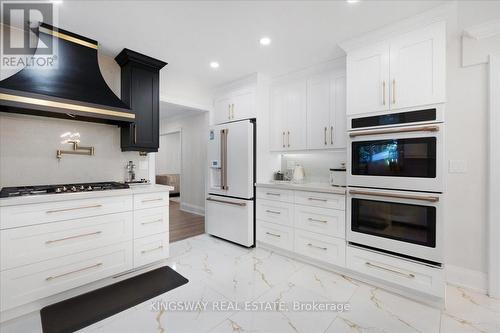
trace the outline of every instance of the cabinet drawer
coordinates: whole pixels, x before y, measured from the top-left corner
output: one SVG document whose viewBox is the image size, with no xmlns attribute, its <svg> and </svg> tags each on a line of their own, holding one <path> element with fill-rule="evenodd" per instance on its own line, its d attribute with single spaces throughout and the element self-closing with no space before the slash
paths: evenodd
<svg viewBox="0 0 500 333">
<path fill-rule="evenodd" d="M 292 228 L 257 220 L 257 241 L 270 245 L 291 251 L 293 250 L 293 230 Z"/>
<path fill-rule="evenodd" d="M 169 206 L 169 192 L 159 192 L 157 193 L 150 193 L 144 194 L 134 195 L 134 210 L 141 209 L 158 207 Z"/>
<path fill-rule="evenodd" d="M 121 243 L 75 254 L 13 269 L 2 271 L 0 275 L 2 282 L 0 286 L 0 307 L 2 311 L 35 301 L 91 282 L 117 274 L 132 268 L 132 241 Z"/>
<path fill-rule="evenodd" d="M 263 221 L 276 223 L 288 226 L 293 226 L 293 204 L 275 201 L 261 199 L 257 201 L 256 215 L 258 219 Z"/>
<path fill-rule="evenodd" d="M 167 232 L 169 231 L 169 209 L 168 205 L 163 207 L 159 207 L 134 211 L 134 238 L 139 238 L 150 235 Z"/>
<path fill-rule="evenodd" d="M 134 268 L 151 263 L 157 261 L 168 258 L 169 254 L 169 232 L 163 233 L 134 240 Z"/>
<path fill-rule="evenodd" d="M 0 207 L 0 229 L 19 227 L 23 226 L 75 219 L 93 216 L 123 212 L 132 210 L 132 195 L 127 196 L 111 197 L 104 197 L 93 199 L 87 199 L 64 201 L 36 204 Z"/>
<path fill-rule="evenodd" d="M 121 213 L 66 221 L 2 230 L 0 232 L 0 269 L 3 270 L 34 263 L 96 248 L 133 239 L 132 238 L 132 212 Z"/>
<path fill-rule="evenodd" d="M 295 252 L 302 255 L 339 266 L 345 266 L 345 253 L 346 245 L 345 240 L 333 237 L 329 237 L 301 230 L 295 230 Z"/>
<path fill-rule="evenodd" d="M 321 208 L 317 207 L 299 205 L 295 205 L 294 214 L 295 222 L 294 224 L 296 228 L 300 228 L 309 231 L 340 238 L 345 238 L 345 211 Z"/>
<path fill-rule="evenodd" d="M 280 189 L 266 188 L 257 188 L 256 193 L 257 200 L 258 199 L 262 199 L 278 201 L 287 202 L 293 202 L 293 191 Z"/>
<path fill-rule="evenodd" d="M 313 192 L 295 191 L 295 203 L 297 204 L 313 206 L 334 209 L 345 210 L 345 195 L 337 194 L 323 193 Z"/>
<path fill-rule="evenodd" d="M 440 297 L 444 297 L 445 284 L 444 279 L 444 273 L 442 269 L 431 267 L 406 260 L 370 251 L 348 246 L 347 251 L 347 267 L 360 273 L 384 280 L 384 281 L 422 292 Z"/>
</svg>

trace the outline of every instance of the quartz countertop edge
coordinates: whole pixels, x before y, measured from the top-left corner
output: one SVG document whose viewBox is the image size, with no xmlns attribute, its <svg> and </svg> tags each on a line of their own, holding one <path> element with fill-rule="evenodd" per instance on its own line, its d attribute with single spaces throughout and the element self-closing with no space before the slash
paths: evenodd
<svg viewBox="0 0 500 333">
<path fill-rule="evenodd" d="M 149 185 L 132 185 L 127 189 L 120 189 L 100 191 L 95 191 L 68 193 L 46 194 L 27 196 L 10 197 L 6 198 L 0 198 L 0 207 L 17 205 L 32 204 L 52 202 L 97 198 L 117 196 L 124 196 L 138 194 L 159 193 L 172 191 L 175 189 L 171 186 L 154 184 Z"/>
<path fill-rule="evenodd" d="M 256 187 L 269 188 L 281 189 L 288 190 L 294 190 L 316 192 L 329 193 L 345 195 L 346 193 L 346 187 L 339 187 L 333 186 L 328 183 L 294 183 L 278 182 L 274 183 L 273 181 L 268 183 L 256 183 Z"/>
</svg>

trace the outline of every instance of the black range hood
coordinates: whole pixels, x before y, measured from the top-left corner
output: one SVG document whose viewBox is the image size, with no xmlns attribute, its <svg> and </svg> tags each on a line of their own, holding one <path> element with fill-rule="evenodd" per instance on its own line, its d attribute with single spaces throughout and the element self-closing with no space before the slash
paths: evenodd
<svg viewBox="0 0 500 333">
<path fill-rule="evenodd" d="M 53 68 L 42 68 L 34 66 L 28 66 L 12 76 L 0 81 L 0 111 L 19 113 L 105 123 L 120 124 L 134 122 L 135 116 L 133 111 L 113 93 L 104 80 L 100 71 L 98 63 L 97 51 L 98 45 L 97 41 L 57 28 L 47 24 L 41 23 L 38 29 L 38 38 L 48 46 L 50 38 L 56 47 L 57 65 Z M 36 50 L 35 57 L 39 54 L 39 50 Z"/>
</svg>

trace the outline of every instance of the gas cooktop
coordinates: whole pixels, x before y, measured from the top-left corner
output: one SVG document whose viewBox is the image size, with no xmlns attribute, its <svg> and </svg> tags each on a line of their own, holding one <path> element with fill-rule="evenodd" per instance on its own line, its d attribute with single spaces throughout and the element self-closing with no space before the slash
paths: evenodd
<svg viewBox="0 0 500 333">
<path fill-rule="evenodd" d="M 127 189 L 130 187 L 126 184 L 115 182 L 101 182 L 97 183 L 84 183 L 74 184 L 52 185 L 27 186 L 15 187 L 5 187 L 0 190 L 0 198 L 10 197 L 25 196 L 49 194 L 69 193 L 78 192 L 83 192 L 98 191 L 118 189 Z"/>
</svg>

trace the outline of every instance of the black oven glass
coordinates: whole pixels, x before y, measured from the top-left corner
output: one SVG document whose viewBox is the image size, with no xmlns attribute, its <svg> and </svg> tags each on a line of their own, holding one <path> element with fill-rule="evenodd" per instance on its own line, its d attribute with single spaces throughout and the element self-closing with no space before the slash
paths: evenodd
<svg viewBox="0 0 500 333">
<path fill-rule="evenodd" d="M 436 245 L 436 207 L 390 202 L 352 198 L 351 227 L 352 231 L 406 242 L 434 248 Z"/>
<path fill-rule="evenodd" d="M 373 176 L 413 177 L 428 178 L 436 178 L 436 137 L 424 137 L 422 138 L 396 139 L 384 140 L 362 141 L 352 142 L 352 175 Z"/>
</svg>

